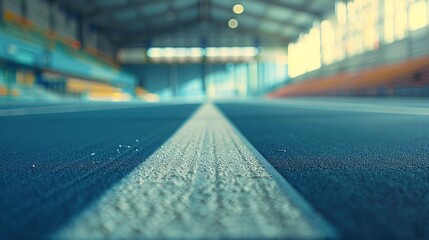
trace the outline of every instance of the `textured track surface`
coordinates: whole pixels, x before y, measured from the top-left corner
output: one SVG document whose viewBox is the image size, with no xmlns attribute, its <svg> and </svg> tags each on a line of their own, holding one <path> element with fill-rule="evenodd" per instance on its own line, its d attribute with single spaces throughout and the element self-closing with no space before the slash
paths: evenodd
<svg viewBox="0 0 429 240">
<path fill-rule="evenodd" d="M 429 174 L 429 124 L 428 109 L 416 111 L 412 109 L 391 108 L 397 104 L 387 101 L 381 102 L 382 106 L 373 107 L 381 103 L 366 101 L 367 108 L 359 101 L 347 100 L 348 103 L 336 104 L 329 103 L 323 104 L 313 101 L 304 103 L 297 101 L 218 104 L 221 108 L 243 134 L 273 166 L 281 174 L 330 222 L 337 228 L 343 238 L 409 239 L 414 238 L 425 239 L 429 238 Z M 425 106 L 420 102 L 416 104 L 412 103 L 401 103 L 402 106 L 415 108 Z M 386 109 L 390 109 L 390 113 L 386 113 Z"/>
<path fill-rule="evenodd" d="M 199 105 L 127 105 L 121 106 L 95 105 L 83 110 L 71 103 L 66 106 L 20 106 L 26 111 L 1 109 L 0 128 L 0 239 L 59 237 L 124 237 L 133 236 L 166 237 L 288 237 L 326 236 L 326 225 L 314 220 L 317 214 L 309 214 L 278 181 L 286 179 L 311 206 L 307 209 L 315 209 L 345 239 L 429 239 L 429 109 L 423 100 L 409 101 L 334 99 L 306 100 L 229 102 L 217 104 L 248 140 L 234 133 L 235 129 L 213 109 L 206 109 L 178 132 L 174 134 Z M 263 155 L 281 175 L 275 175 L 252 147 L 248 145 L 247 140 Z M 64 111 L 68 113 L 43 114 L 44 111 Z M 269 170 L 268 175 L 259 163 Z M 17 113 L 23 116 L 6 116 Z"/>
<path fill-rule="evenodd" d="M 140 108 L 52 114 L 0 117 L 0 239 L 27 238 L 44 238 L 56 230 L 102 195 L 154 152 L 165 141 L 170 137 L 190 114 L 196 109 L 197 105 L 177 105 L 173 106 L 147 106 Z"/>
<path fill-rule="evenodd" d="M 56 235 L 60 239 L 68 239 L 95 238 L 99 239 L 112 238 L 126 239 L 143 238 L 157 239 L 168 238 L 178 238 L 182 239 L 199 238 L 237 239 L 248 238 L 260 239 L 269 237 L 282 238 L 320 238 L 327 237 L 325 229 L 317 224 L 294 205 L 259 161 L 242 141 L 233 128 L 211 104 L 206 104 L 159 150 L 111 190 L 98 202 Z"/>
</svg>

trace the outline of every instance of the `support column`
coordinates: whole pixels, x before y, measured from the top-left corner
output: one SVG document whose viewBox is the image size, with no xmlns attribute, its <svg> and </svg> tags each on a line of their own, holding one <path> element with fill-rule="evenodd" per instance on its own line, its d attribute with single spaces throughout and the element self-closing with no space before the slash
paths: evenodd
<svg viewBox="0 0 429 240">
<path fill-rule="evenodd" d="M 172 93 L 172 96 L 175 97 L 179 96 L 179 91 L 178 74 L 178 66 L 175 64 L 168 64 L 170 65 L 166 65 L 169 69 L 169 82 Z"/>
<path fill-rule="evenodd" d="M 152 40 L 150 39 L 146 39 L 145 42 L 145 59 L 146 63 L 150 64 L 151 63 L 151 59 L 148 55 L 147 50 L 152 47 Z"/>
<path fill-rule="evenodd" d="M 8 97 L 13 97 L 13 90 L 12 86 L 15 84 L 16 80 L 16 70 L 15 68 L 8 65 L 6 65 L 4 70 L 5 78 L 7 86 L 7 93 Z"/>
<path fill-rule="evenodd" d="M 44 83 L 43 76 L 43 72 L 40 70 L 35 70 L 34 73 L 36 85 L 43 85 Z"/>
<path fill-rule="evenodd" d="M 27 2 L 28 1 L 24 0 L 21 3 L 21 13 L 23 17 L 27 18 L 28 16 L 28 7 Z"/>
<path fill-rule="evenodd" d="M 85 37 L 85 30 L 86 22 L 84 16 L 80 15 L 78 18 L 77 35 L 78 41 L 80 42 L 82 50 L 85 46 L 86 48 Z"/>
<path fill-rule="evenodd" d="M 207 67 L 207 61 L 206 56 L 203 56 L 201 67 L 202 90 L 203 95 L 206 96 L 207 96 L 207 85 L 206 81 Z"/>
<path fill-rule="evenodd" d="M 52 31 L 56 31 L 56 24 L 55 15 L 54 13 L 55 11 L 54 6 L 55 8 L 55 3 L 51 0 L 48 2 L 49 6 L 49 29 Z"/>
<path fill-rule="evenodd" d="M 201 38 L 201 45 L 203 53 L 201 64 L 201 74 L 202 88 L 202 92 L 204 97 L 207 97 L 207 85 L 206 81 L 207 67 L 207 58 L 206 53 L 207 41 L 204 37 L 202 40 Z"/>
<path fill-rule="evenodd" d="M 4 17 L 4 0 L 0 0 L 0 23 L 3 23 Z"/>
</svg>

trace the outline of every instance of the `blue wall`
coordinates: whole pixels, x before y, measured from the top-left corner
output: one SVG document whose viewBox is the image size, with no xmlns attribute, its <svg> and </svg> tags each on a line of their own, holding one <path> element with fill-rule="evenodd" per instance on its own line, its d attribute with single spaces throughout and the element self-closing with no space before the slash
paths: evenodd
<svg viewBox="0 0 429 240">
<path fill-rule="evenodd" d="M 200 97 L 204 95 L 203 84 L 204 77 L 207 85 L 216 85 L 220 95 L 227 96 L 239 96 L 260 95 L 265 93 L 265 91 L 288 80 L 287 75 L 287 65 L 280 65 L 273 63 L 264 62 L 253 64 L 254 71 L 252 71 L 252 64 L 246 63 L 207 64 L 205 71 L 205 75 L 203 78 L 203 64 L 129 64 L 123 66 L 125 70 L 137 76 L 142 86 L 150 92 L 157 94 L 164 99 L 174 96 L 191 98 L 196 97 Z M 224 87 L 229 85 L 226 83 L 234 83 L 230 85 L 241 89 L 228 89 Z M 258 83 L 250 84 L 251 79 Z M 243 83 L 247 89 L 243 89 Z M 283 71 L 283 75 L 278 73 Z"/>
<path fill-rule="evenodd" d="M 202 74 L 203 70 L 201 64 L 181 64 L 177 65 L 167 64 L 131 64 L 123 66 L 125 70 L 137 76 L 145 89 L 152 93 L 159 94 L 160 97 L 167 98 L 175 96 L 182 97 L 200 97 L 203 95 Z"/>
</svg>

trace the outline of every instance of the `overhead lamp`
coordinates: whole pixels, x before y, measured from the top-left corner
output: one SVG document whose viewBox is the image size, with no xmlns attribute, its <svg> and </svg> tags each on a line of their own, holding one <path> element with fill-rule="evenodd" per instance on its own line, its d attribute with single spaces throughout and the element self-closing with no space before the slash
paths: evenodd
<svg viewBox="0 0 429 240">
<path fill-rule="evenodd" d="M 242 14 L 244 11 L 244 6 L 240 4 L 235 4 L 233 7 L 233 12 L 236 14 Z"/>
<path fill-rule="evenodd" d="M 228 24 L 229 28 L 234 29 L 238 27 L 238 21 L 235 19 L 230 19 L 228 22 Z"/>
</svg>

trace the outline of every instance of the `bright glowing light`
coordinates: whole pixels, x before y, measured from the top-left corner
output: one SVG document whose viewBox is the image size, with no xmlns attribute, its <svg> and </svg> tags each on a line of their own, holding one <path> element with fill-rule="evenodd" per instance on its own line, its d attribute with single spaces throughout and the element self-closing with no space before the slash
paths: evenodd
<svg viewBox="0 0 429 240">
<path fill-rule="evenodd" d="M 316 21 L 313 29 L 307 34 L 301 34 L 298 40 L 294 43 L 289 44 L 288 48 L 289 62 L 289 73 L 292 77 L 301 75 L 320 67 L 320 57 L 324 65 L 329 65 L 342 59 L 378 49 L 381 39 L 386 43 L 391 43 L 408 37 L 410 31 L 414 31 L 425 28 L 429 25 L 428 0 L 350 0 L 348 1 L 337 1 L 335 9 L 335 14 L 321 21 L 320 25 Z"/>
<path fill-rule="evenodd" d="M 190 57 L 199 57 L 203 56 L 203 49 L 201 48 L 188 48 L 187 51 L 187 56 Z"/>
<path fill-rule="evenodd" d="M 209 58 L 217 60 L 222 59 L 245 59 L 252 58 L 259 54 L 259 49 L 254 47 L 209 47 L 205 49 L 196 47 L 186 48 L 180 48 L 168 47 L 166 48 L 149 48 L 147 51 L 148 58 L 149 56 L 153 62 L 174 62 L 199 61 L 203 56 L 207 56 Z"/>
<path fill-rule="evenodd" d="M 237 4 L 233 6 L 233 12 L 236 14 L 242 14 L 244 12 L 244 8 L 243 5 L 239 4 Z"/>
<path fill-rule="evenodd" d="M 220 57 L 252 57 L 257 56 L 259 52 L 258 48 L 252 47 L 228 47 L 230 48 L 224 47 L 218 48 L 212 47 L 210 47 L 206 49 L 206 56 L 209 57 L 215 57 L 213 58 Z"/>
<path fill-rule="evenodd" d="M 244 47 L 246 48 L 241 48 L 241 53 L 239 53 L 243 56 L 254 56 L 258 55 L 259 51 L 257 48 L 251 47 Z"/>
<path fill-rule="evenodd" d="M 347 7 L 346 3 L 342 2 L 338 2 L 336 5 L 336 15 L 338 23 L 343 25 L 346 24 L 347 18 Z"/>
<path fill-rule="evenodd" d="M 395 11 L 396 9 L 394 16 L 395 25 L 394 26 L 395 36 L 397 40 L 402 39 L 406 36 L 407 32 L 408 25 L 407 20 L 407 14 L 408 14 L 407 10 L 407 6 L 408 4 L 406 0 L 400 0 L 396 1 L 392 1 L 395 2 Z"/>
<path fill-rule="evenodd" d="M 154 57 L 161 57 L 163 56 L 163 52 L 164 52 L 162 48 L 151 48 L 147 50 L 147 54 L 148 56 L 153 58 Z"/>
<path fill-rule="evenodd" d="M 147 51 L 147 55 L 152 58 L 187 58 L 185 57 L 194 58 L 202 57 L 203 55 L 203 49 L 201 48 L 174 48 L 168 47 L 170 48 L 149 48 Z"/>
<path fill-rule="evenodd" d="M 289 44 L 288 48 L 289 56 L 289 77 L 296 77 L 303 74 L 317 69 L 321 67 L 321 56 L 320 51 L 321 47 L 320 30 L 320 26 L 315 26 L 310 30 L 308 34 L 301 35 L 299 39 L 296 43 Z M 325 29 L 330 27 L 330 22 L 325 22 L 321 24 Z"/>
<path fill-rule="evenodd" d="M 228 22 L 228 26 L 232 29 L 234 29 L 238 27 L 238 21 L 235 19 L 230 19 Z"/>
<path fill-rule="evenodd" d="M 421 0 L 414 3 L 409 6 L 409 27 L 411 31 L 412 31 L 423 28 L 427 25 L 428 21 L 427 3 L 423 0 Z"/>
<path fill-rule="evenodd" d="M 164 53 L 165 57 L 175 57 L 180 53 L 177 50 L 177 49 L 172 48 L 168 47 L 169 48 L 164 48 Z"/>
</svg>

